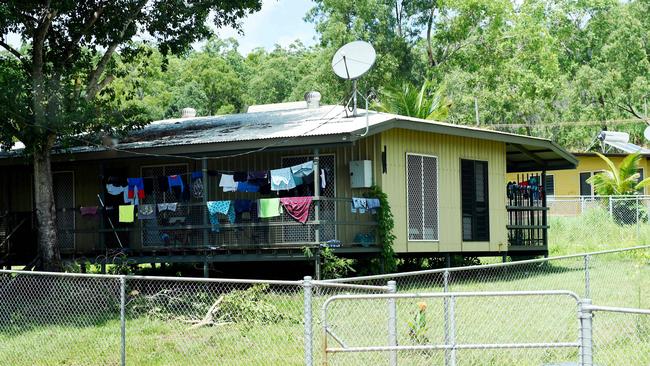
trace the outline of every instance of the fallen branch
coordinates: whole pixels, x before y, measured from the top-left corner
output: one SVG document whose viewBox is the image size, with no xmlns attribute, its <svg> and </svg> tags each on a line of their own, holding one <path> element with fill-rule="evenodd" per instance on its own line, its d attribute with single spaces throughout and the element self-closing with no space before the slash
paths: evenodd
<svg viewBox="0 0 650 366">
<path fill-rule="evenodd" d="M 220 305 L 224 298 L 224 294 L 216 300 L 206 313 L 204 317 L 199 321 L 195 324 L 190 327 L 190 329 L 195 329 L 199 328 L 203 326 L 212 325 L 223 325 L 228 323 L 224 323 L 216 324 L 214 322 L 214 316 L 215 312 L 219 309 Z"/>
</svg>

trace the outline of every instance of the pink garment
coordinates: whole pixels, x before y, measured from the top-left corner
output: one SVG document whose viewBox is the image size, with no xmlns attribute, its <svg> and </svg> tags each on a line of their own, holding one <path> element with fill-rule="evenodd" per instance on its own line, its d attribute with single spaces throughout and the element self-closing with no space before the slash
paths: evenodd
<svg viewBox="0 0 650 366">
<path fill-rule="evenodd" d="M 313 199 L 312 197 L 283 197 L 285 198 L 280 198 L 280 202 L 285 209 L 286 209 L 287 213 L 299 222 L 306 223 L 309 217 L 310 210 L 310 206 Z"/>
<path fill-rule="evenodd" d="M 83 207 L 84 206 L 80 207 L 80 212 L 82 216 L 94 216 L 97 214 L 98 208 L 97 206 L 93 206 Z"/>
</svg>

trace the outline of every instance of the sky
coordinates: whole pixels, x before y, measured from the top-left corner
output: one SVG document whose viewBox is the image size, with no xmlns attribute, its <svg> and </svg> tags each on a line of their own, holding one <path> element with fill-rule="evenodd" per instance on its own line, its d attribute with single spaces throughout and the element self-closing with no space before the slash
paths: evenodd
<svg viewBox="0 0 650 366">
<path fill-rule="evenodd" d="M 242 21 L 243 36 L 238 34 L 235 30 L 228 28 L 217 30 L 217 34 L 222 38 L 232 37 L 237 39 L 240 46 L 239 51 L 245 55 L 255 48 L 262 47 L 271 50 L 276 44 L 287 46 L 297 39 L 308 46 L 316 43 L 314 24 L 305 22 L 303 19 L 306 14 L 315 4 L 309 0 L 263 0 L 262 9 L 258 12 L 250 15 Z"/>
<path fill-rule="evenodd" d="M 240 46 L 239 51 L 245 55 L 257 47 L 261 47 L 272 50 L 276 44 L 287 46 L 297 39 L 307 46 L 312 45 L 316 43 L 314 24 L 303 21 L 304 16 L 315 4 L 309 0 L 263 0 L 262 9 L 258 12 L 250 15 L 241 21 L 244 34 L 240 35 L 233 28 L 226 28 L 215 30 L 221 39 L 232 37 L 238 40 Z M 20 38 L 15 34 L 9 34 L 7 42 L 19 48 Z"/>
</svg>

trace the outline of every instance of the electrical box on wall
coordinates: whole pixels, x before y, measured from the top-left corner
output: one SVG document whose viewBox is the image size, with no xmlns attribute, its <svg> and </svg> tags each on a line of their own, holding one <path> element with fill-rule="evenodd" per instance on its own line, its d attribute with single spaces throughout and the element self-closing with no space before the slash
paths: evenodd
<svg viewBox="0 0 650 366">
<path fill-rule="evenodd" d="M 351 183 L 351 188 L 368 188 L 372 186 L 372 160 L 362 160 L 358 161 L 349 161 L 349 167 Z"/>
</svg>

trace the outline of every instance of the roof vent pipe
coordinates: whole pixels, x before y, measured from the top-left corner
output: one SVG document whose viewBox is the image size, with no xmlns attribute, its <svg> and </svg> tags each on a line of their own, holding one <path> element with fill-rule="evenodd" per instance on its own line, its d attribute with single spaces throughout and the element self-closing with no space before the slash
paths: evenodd
<svg viewBox="0 0 650 366">
<path fill-rule="evenodd" d="M 196 117 L 196 110 L 193 108 L 183 108 L 181 112 L 181 118 L 191 118 Z"/>
<path fill-rule="evenodd" d="M 307 107 L 310 109 L 316 108 L 320 107 L 321 94 L 319 92 L 315 91 L 310 91 L 304 94 L 304 98 L 307 103 Z"/>
</svg>

